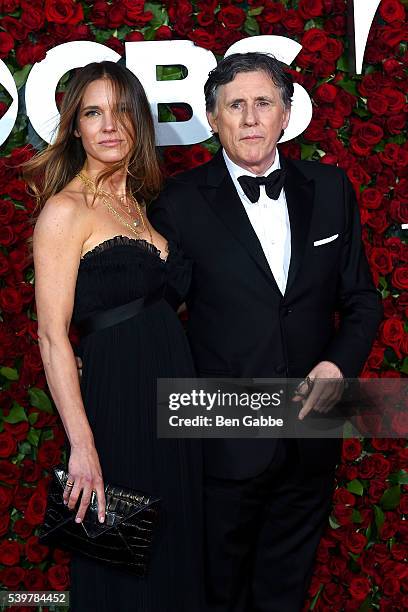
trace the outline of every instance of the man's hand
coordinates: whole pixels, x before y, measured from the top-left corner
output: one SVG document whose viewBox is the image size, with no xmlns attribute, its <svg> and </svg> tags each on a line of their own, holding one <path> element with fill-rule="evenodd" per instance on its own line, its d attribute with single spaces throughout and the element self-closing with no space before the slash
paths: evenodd
<svg viewBox="0 0 408 612">
<path fill-rule="evenodd" d="M 308 375 L 309 385 L 305 380 L 299 386 L 292 401 L 298 402 L 302 401 L 302 408 L 298 415 L 299 420 L 303 420 L 312 410 L 323 414 L 328 412 L 340 399 L 342 395 L 344 387 L 344 378 L 342 373 L 338 367 L 333 363 L 328 361 L 322 361 L 314 367 Z"/>
</svg>

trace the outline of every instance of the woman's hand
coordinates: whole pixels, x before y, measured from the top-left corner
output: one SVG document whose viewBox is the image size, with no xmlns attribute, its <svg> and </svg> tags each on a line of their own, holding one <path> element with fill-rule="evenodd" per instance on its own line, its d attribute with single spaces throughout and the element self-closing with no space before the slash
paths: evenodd
<svg viewBox="0 0 408 612">
<path fill-rule="evenodd" d="M 87 446 L 81 445 L 71 447 L 71 452 L 68 467 L 68 476 L 67 483 L 73 483 L 73 486 L 66 486 L 63 495 L 63 501 L 67 504 L 69 509 L 74 509 L 77 503 L 79 497 L 82 491 L 82 496 L 75 520 L 78 524 L 82 521 L 84 517 L 92 496 L 92 492 L 96 491 L 98 506 L 98 517 L 100 522 L 104 522 L 106 504 L 103 480 L 98 454 L 94 445 Z"/>
</svg>

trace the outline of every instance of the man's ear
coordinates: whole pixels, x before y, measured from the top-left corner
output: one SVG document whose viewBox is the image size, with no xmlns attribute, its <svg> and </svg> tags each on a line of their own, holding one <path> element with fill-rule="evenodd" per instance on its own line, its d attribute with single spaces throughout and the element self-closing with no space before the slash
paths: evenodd
<svg viewBox="0 0 408 612">
<path fill-rule="evenodd" d="M 208 112 L 206 113 L 208 122 L 213 132 L 214 133 L 218 133 L 218 130 L 216 117 L 214 113 L 212 112 Z"/>
<path fill-rule="evenodd" d="M 285 130 L 288 126 L 290 118 L 291 110 L 289 109 L 285 109 L 284 114 L 282 126 L 282 129 Z"/>
</svg>

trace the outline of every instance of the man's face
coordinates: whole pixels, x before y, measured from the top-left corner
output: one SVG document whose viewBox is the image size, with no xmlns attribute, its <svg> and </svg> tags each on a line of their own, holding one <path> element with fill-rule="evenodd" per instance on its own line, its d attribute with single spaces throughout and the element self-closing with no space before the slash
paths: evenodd
<svg viewBox="0 0 408 612">
<path fill-rule="evenodd" d="M 238 73 L 232 82 L 219 86 L 216 107 L 213 113 L 207 113 L 208 120 L 214 132 L 218 133 L 221 143 L 230 159 L 238 165 L 256 174 L 263 174 L 273 163 L 275 156 L 276 145 L 282 130 L 286 129 L 289 121 L 290 111 L 284 109 L 279 90 L 268 75 L 263 71 Z"/>
</svg>

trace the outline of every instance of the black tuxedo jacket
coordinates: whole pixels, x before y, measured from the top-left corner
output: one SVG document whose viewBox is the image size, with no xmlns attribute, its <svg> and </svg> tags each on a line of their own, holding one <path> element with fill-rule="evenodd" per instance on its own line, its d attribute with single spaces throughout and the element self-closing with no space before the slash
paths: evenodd
<svg viewBox="0 0 408 612">
<path fill-rule="evenodd" d="M 198 374 L 205 377 L 248 377 L 261 378 L 304 377 L 319 361 L 328 360 L 336 363 L 346 377 L 356 377 L 363 367 L 381 319 L 380 301 L 373 283 L 361 240 L 359 212 L 353 190 L 344 172 L 336 167 L 310 162 L 281 159 L 281 166 L 286 169 L 285 191 L 291 228 L 291 257 L 286 290 L 283 297 L 274 279 L 260 244 L 234 186 L 220 151 L 209 163 L 170 179 L 158 200 L 150 206 L 149 215 L 152 223 L 163 235 L 179 244 L 187 257 L 193 259 L 193 278 L 186 301 L 188 308 L 188 334 Z M 275 445 L 274 440 L 213 439 L 205 442 L 206 466 L 208 473 L 227 478 L 247 478 L 261 472 L 272 461 Z M 340 441 L 332 439 L 318 440 L 299 440 L 302 465 L 309 470 L 331 470 L 339 458 Z M 336 331 L 334 313 L 340 312 L 340 326 Z"/>
</svg>

